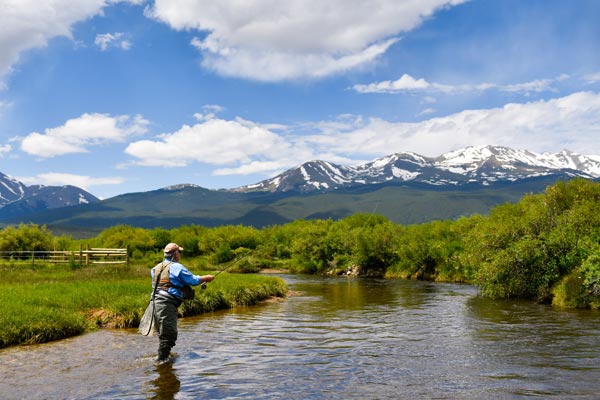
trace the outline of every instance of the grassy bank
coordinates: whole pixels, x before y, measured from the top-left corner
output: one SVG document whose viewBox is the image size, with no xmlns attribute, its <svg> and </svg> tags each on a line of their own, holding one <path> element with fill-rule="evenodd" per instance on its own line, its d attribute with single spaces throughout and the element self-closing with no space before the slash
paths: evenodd
<svg viewBox="0 0 600 400">
<path fill-rule="evenodd" d="M 22 344 L 42 343 L 77 335 L 104 326 L 122 328 L 137 327 L 149 300 L 151 292 L 151 284 L 148 266 L 71 268 L 67 266 L 38 266 L 34 267 L 0 266 L 0 348 Z M 196 288 L 196 299 L 183 305 L 180 309 L 183 316 L 190 316 L 221 309 L 254 304 L 274 296 L 284 296 L 287 289 L 284 281 L 274 277 L 222 273 L 204 290 Z"/>
</svg>

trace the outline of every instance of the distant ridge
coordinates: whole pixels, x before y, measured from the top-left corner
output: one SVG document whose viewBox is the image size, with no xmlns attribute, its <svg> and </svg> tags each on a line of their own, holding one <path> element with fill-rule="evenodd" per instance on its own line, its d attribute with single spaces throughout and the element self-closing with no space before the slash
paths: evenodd
<svg viewBox="0 0 600 400">
<path fill-rule="evenodd" d="M 71 185 L 59 186 L 50 186 L 36 185 L 28 186 L 7 175 L 0 173 L 0 217 L 4 218 L 17 217 L 39 211 L 83 204 L 92 204 L 100 201 L 97 197 L 82 189 Z"/>
<path fill-rule="evenodd" d="M 259 183 L 232 189 L 211 190 L 192 184 L 176 184 L 152 191 L 124 194 L 100 201 L 84 190 L 71 186 L 53 187 L 27 186 L 5 175 L 0 175 L 0 224 L 29 223 L 43 224 L 56 231 L 82 237 L 92 235 L 111 226 L 123 224 L 149 228 L 159 227 L 168 228 L 193 224 L 206 226 L 235 225 L 239 224 L 260 227 L 290 222 L 299 219 L 338 219 L 356 213 L 378 213 L 397 223 L 410 224 L 485 213 L 498 204 L 517 201 L 525 194 L 538 193 L 560 180 L 567 180 L 577 177 L 594 180 L 600 176 L 600 157 L 580 155 L 566 150 L 556 154 L 542 154 L 496 146 L 481 146 L 461 149 L 433 158 L 407 152 L 397 153 L 360 165 L 348 167 L 318 160 L 308 162 Z"/>
<path fill-rule="evenodd" d="M 525 150 L 516 150 L 499 146 L 473 146 L 447 153 L 435 158 L 431 158 L 408 152 L 396 153 L 362 165 L 347 167 L 323 161 L 310 161 L 274 177 L 252 185 L 243 186 L 232 190 L 243 192 L 263 191 L 276 192 L 296 191 L 301 193 L 324 192 L 349 187 L 396 182 L 410 182 L 438 186 L 448 186 L 459 187 L 472 184 L 489 185 L 500 182 L 513 182 L 517 180 L 559 174 L 573 177 L 577 176 L 592 179 L 600 177 L 600 156 L 586 156 L 565 150 L 557 154 L 547 153 L 539 154 Z"/>
</svg>

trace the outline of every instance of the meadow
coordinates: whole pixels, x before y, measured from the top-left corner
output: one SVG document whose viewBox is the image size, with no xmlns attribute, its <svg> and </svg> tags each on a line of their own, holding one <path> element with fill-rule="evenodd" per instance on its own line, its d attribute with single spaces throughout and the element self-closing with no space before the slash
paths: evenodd
<svg viewBox="0 0 600 400">
<path fill-rule="evenodd" d="M 83 248 L 126 248 L 130 262 L 129 267 L 81 267 L 73 261 L 61 266 L 44 266 L 34 262 L 7 260 L 0 268 L 3 279 L 0 283 L 0 347 L 23 343 L 38 343 L 74 335 L 103 326 L 136 327 L 148 302 L 151 288 L 148 270 L 162 258 L 162 250 L 167 243 L 174 241 L 185 248 L 183 263 L 196 273 L 233 267 L 223 274 L 194 300 L 181 306 L 183 316 L 255 303 L 270 297 L 285 295 L 285 282 L 276 278 L 252 274 L 265 269 L 281 269 L 300 274 L 337 275 L 457 282 L 475 285 L 482 296 L 497 299 L 526 299 L 563 308 L 600 309 L 600 183 L 581 179 L 551 185 L 541 194 L 524 196 L 519 202 L 497 206 L 487 215 L 473 215 L 456 219 L 409 225 L 398 225 L 377 214 L 357 214 L 338 220 L 326 219 L 300 220 L 259 229 L 241 225 L 212 227 L 185 225 L 168 230 L 161 228 L 146 229 L 127 225 L 114 226 L 89 239 L 75 239 L 65 236 L 54 236 L 47 226 L 32 225 L 8 226 L 0 230 L 0 252 L 35 251 L 71 251 Z"/>
<path fill-rule="evenodd" d="M 149 265 L 98 267 L 82 267 L 63 265 L 38 265 L 34 266 L 14 264 L 0 266 L 0 273 L 3 278 L 0 283 L 0 348 L 23 344 L 42 343 L 74 336 L 103 327 L 122 328 L 132 328 L 137 327 L 151 296 L 152 291 Z M 182 317 L 223 309 L 256 304 L 274 296 L 286 296 L 286 285 L 282 279 L 268 276 L 245 274 L 232 274 L 224 272 L 208 285 L 205 291 L 196 286 L 196 298 L 181 305 L 180 310 Z M 210 271 L 192 271 L 196 273 L 215 273 Z"/>
</svg>

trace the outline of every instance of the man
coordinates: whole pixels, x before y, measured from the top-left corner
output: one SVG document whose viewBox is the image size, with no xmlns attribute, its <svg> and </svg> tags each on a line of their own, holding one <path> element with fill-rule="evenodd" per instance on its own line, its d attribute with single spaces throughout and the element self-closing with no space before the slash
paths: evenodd
<svg viewBox="0 0 600 400">
<path fill-rule="evenodd" d="M 169 243 L 164 249 L 164 260 L 155 266 L 151 271 L 153 285 L 157 286 L 154 295 L 154 316 L 159 338 L 158 356 L 157 363 L 164 363 L 170 361 L 170 353 L 171 349 L 176 343 L 178 333 L 177 326 L 177 322 L 178 308 L 185 299 L 182 289 L 186 286 L 196 286 L 206 282 L 211 282 L 215 277 L 211 275 L 198 276 L 192 274 L 188 269 L 179 262 L 183 248 L 175 243 Z"/>
</svg>

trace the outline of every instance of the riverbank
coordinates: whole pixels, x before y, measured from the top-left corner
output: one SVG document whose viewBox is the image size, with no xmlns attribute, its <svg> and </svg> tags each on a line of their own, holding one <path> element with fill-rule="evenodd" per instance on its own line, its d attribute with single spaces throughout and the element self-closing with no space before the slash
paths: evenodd
<svg viewBox="0 0 600 400">
<path fill-rule="evenodd" d="M 133 265 L 126 268 L 122 266 L 106 267 L 72 268 L 68 266 L 0 267 L 0 272 L 3 278 L 0 283 L 0 348 L 24 344 L 42 343 L 67 338 L 104 327 L 123 328 L 137 327 L 149 300 L 151 289 L 148 266 Z M 222 273 L 203 290 L 197 287 L 195 300 L 184 303 L 180 308 L 181 317 L 186 317 L 222 309 L 253 305 L 273 297 L 285 297 L 287 290 L 285 282 L 278 277 L 244 274 Z M 193 271 L 203 274 L 208 272 Z"/>
</svg>

